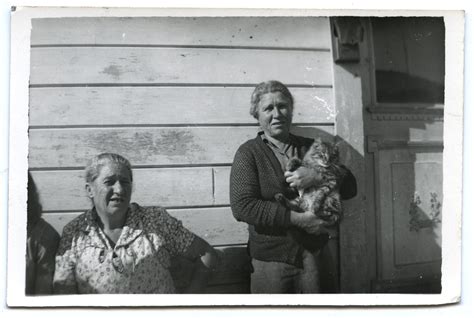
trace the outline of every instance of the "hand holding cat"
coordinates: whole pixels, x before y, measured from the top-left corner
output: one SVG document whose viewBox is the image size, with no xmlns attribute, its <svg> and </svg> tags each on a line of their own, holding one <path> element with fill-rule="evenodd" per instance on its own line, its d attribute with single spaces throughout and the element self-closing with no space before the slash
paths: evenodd
<svg viewBox="0 0 474 318">
<path fill-rule="evenodd" d="M 286 171 L 284 175 L 286 178 L 286 182 L 292 187 L 298 189 L 305 189 L 311 186 L 315 186 L 321 182 L 322 177 L 320 173 L 314 169 L 307 168 L 307 167 L 302 166 L 294 171 Z"/>
<path fill-rule="evenodd" d="M 307 211 L 300 213 L 292 211 L 290 215 L 290 220 L 292 224 L 303 229 L 305 231 L 310 234 L 318 235 L 320 234 L 327 233 L 325 226 L 329 224 L 329 223 L 323 220 L 318 217 L 311 211 Z"/>
</svg>

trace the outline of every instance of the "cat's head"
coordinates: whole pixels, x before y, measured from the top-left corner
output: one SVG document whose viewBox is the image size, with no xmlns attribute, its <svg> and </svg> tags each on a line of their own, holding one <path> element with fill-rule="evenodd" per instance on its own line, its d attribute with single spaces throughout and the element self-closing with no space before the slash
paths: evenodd
<svg viewBox="0 0 474 318">
<path fill-rule="evenodd" d="M 323 141 L 318 137 L 313 143 L 310 148 L 308 152 L 312 159 L 316 162 L 321 166 L 327 167 L 331 164 L 338 164 L 339 158 L 339 154 L 338 145 L 330 142 Z"/>
</svg>

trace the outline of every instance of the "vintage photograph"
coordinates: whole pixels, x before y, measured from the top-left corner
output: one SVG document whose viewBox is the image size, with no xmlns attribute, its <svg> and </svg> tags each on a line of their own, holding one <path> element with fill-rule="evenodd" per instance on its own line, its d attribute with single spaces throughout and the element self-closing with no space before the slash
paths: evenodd
<svg viewBox="0 0 474 318">
<path fill-rule="evenodd" d="M 30 19 L 27 128 L 27 207 L 24 218 L 25 239 L 24 299 L 47 299 L 55 295 L 101 294 L 236 294 L 251 295 L 298 294 L 439 295 L 443 294 L 444 233 L 444 176 L 446 81 L 446 18 L 443 13 L 411 16 L 343 15 L 237 15 L 104 15 L 77 10 L 77 16 L 61 16 L 58 8 L 53 16 L 32 15 Z"/>
</svg>

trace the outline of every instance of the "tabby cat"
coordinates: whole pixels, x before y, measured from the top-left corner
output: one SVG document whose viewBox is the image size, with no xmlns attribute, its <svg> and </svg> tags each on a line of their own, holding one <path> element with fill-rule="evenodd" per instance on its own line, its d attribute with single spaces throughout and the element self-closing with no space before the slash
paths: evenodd
<svg viewBox="0 0 474 318">
<path fill-rule="evenodd" d="M 275 195 L 275 199 L 279 202 L 292 210 L 301 212 L 306 211 L 311 211 L 324 220 L 331 224 L 338 222 L 342 216 L 342 208 L 340 196 L 338 191 L 344 171 L 339 164 L 339 153 L 337 145 L 327 142 L 322 141 L 318 138 L 313 143 L 303 159 L 295 158 L 290 159 L 286 167 L 288 171 L 294 171 L 301 166 L 316 170 L 322 177 L 321 181 L 318 185 L 299 190 L 299 197 L 293 200 L 287 199 L 283 194 L 279 193 Z"/>
</svg>

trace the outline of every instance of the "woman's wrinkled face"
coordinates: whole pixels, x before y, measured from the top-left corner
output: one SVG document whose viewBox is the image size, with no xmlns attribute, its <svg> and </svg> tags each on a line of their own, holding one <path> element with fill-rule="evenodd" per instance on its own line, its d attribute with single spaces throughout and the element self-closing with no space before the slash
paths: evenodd
<svg viewBox="0 0 474 318">
<path fill-rule="evenodd" d="M 280 92 L 270 92 L 262 95 L 258 105 L 258 119 L 260 126 L 268 137 L 269 136 L 281 141 L 286 141 L 289 135 L 290 128 L 292 121 L 292 115 L 293 107 L 291 101 Z"/>
<path fill-rule="evenodd" d="M 131 199 L 132 185 L 131 176 L 129 170 L 123 165 L 111 162 L 102 167 L 98 176 L 93 182 L 86 184 L 86 189 L 89 196 L 92 199 L 97 212 L 101 216 L 115 216 L 115 217 L 126 214 Z"/>
</svg>

